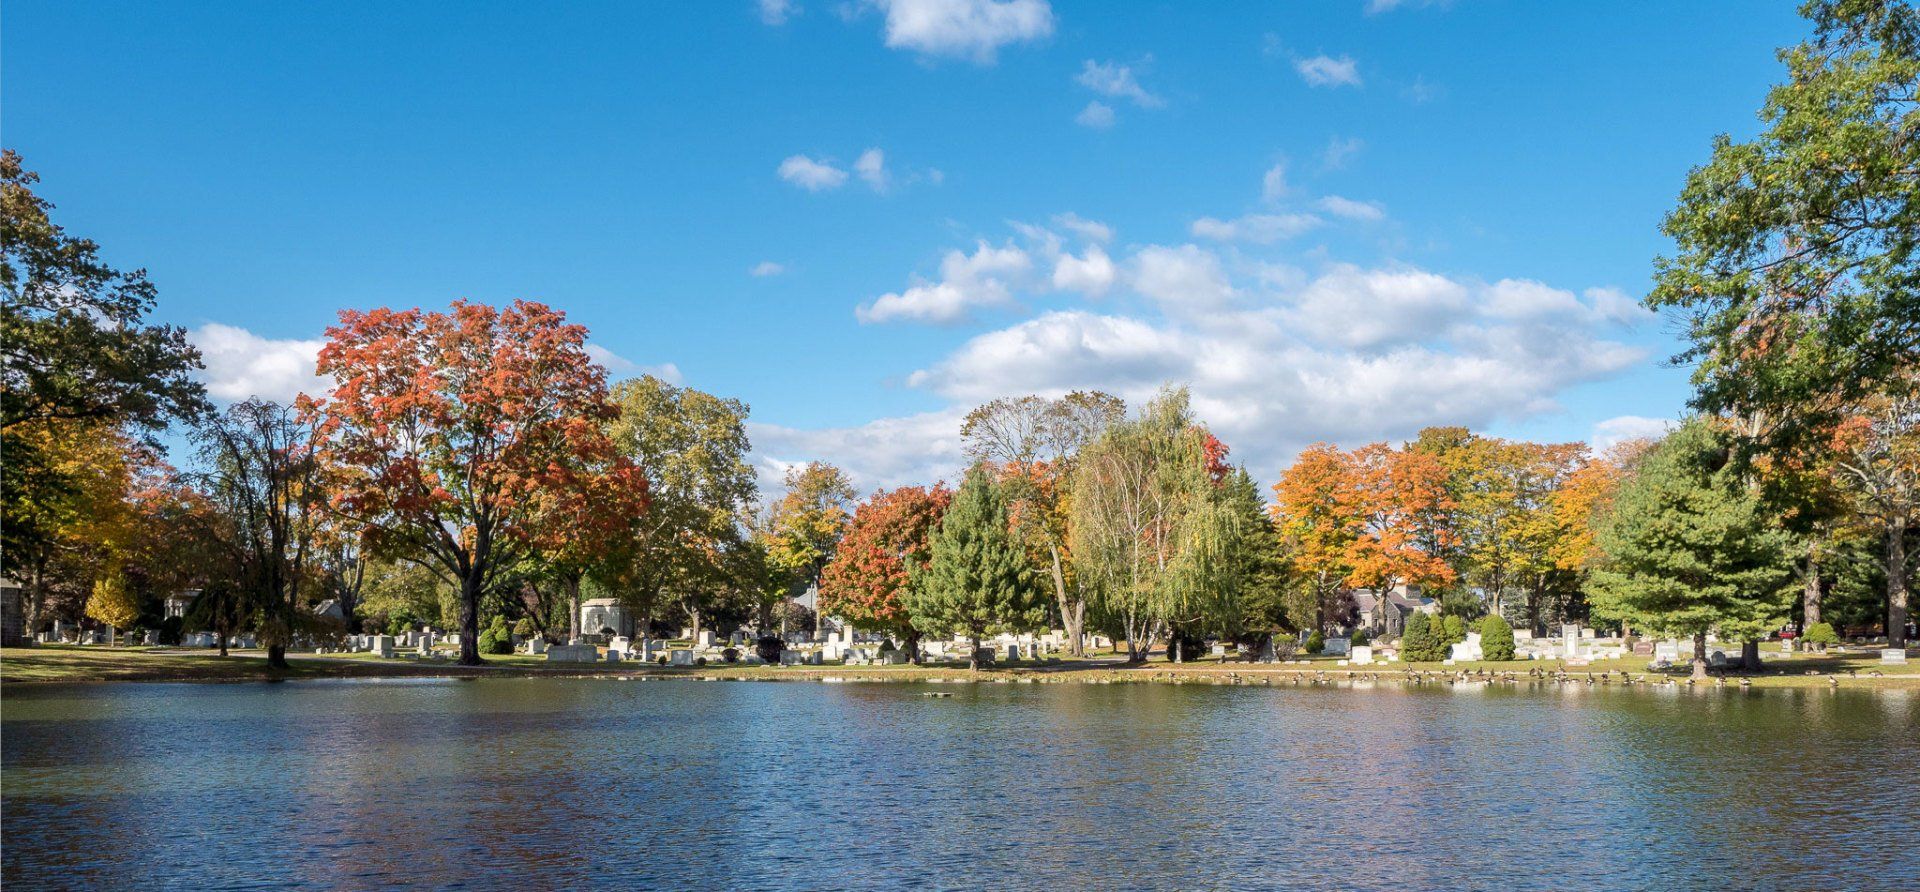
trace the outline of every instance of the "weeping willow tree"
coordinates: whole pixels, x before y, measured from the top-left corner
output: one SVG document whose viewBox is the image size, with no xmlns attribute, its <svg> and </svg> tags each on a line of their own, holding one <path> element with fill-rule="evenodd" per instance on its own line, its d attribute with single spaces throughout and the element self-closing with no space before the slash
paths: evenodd
<svg viewBox="0 0 1920 892">
<path fill-rule="evenodd" d="M 1179 629 L 1202 629 L 1231 614 L 1249 567 L 1247 556 L 1253 534 L 1245 511 L 1238 511 L 1227 484 L 1224 449 L 1192 416 L 1185 388 L 1169 388 L 1148 404 L 1137 418 L 1116 423 L 1083 450 L 1074 473 L 1070 540 L 1075 572 L 1087 590 L 1098 621 L 1126 640 L 1130 661 L 1143 661 L 1156 642 Z"/>
</svg>

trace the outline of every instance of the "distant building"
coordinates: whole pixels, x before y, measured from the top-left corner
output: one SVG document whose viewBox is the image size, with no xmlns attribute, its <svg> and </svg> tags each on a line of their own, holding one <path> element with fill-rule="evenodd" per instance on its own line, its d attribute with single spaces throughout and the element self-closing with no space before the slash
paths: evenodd
<svg viewBox="0 0 1920 892">
<path fill-rule="evenodd" d="M 580 607 L 580 630 L 582 635 L 632 636 L 634 632 L 634 621 L 629 611 L 615 598 L 600 598 L 584 601 Z"/>
<path fill-rule="evenodd" d="M 0 646 L 13 647 L 29 644 L 24 623 L 24 588 L 18 583 L 11 579 L 0 577 Z"/>
<path fill-rule="evenodd" d="M 164 610 L 164 618 L 183 618 L 189 610 L 194 599 L 199 595 L 200 591 L 196 589 L 189 589 L 176 592 L 166 597 L 163 602 Z"/>
<path fill-rule="evenodd" d="M 1439 601 L 1423 595 L 1420 587 L 1402 584 L 1391 587 L 1383 594 L 1371 589 L 1357 589 L 1351 592 L 1357 613 L 1356 627 L 1367 629 L 1371 635 L 1397 636 L 1403 633 L 1407 620 L 1416 611 L 1438 616 L 1440 609 Z"/>
</svg>

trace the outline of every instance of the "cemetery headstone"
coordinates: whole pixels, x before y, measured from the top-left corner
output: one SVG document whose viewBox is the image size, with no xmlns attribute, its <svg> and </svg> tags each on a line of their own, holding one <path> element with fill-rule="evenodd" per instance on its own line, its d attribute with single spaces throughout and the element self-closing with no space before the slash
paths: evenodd
<svg viewBox="0 0 1920 892">
<path fill-rule="evenodd" d="M 591 645 L 554 645 L 548 649 L 546 654 L 549 662 L 596 662 L 599 658 L 597 648 Z"/>
</svg>

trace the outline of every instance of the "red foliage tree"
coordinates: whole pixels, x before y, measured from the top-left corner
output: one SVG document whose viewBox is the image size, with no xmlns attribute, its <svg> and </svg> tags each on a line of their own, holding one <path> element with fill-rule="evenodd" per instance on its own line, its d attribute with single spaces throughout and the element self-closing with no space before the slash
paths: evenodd
<svg viewBox="0 0 1920 892">
<path fill-rule="evenodd" d="M 318 372 L 338 382 L 328 398 L 302 397 L 301 407 L 318 419 L 328 466 L 340 470 L 334 486 L 334 508 L 365 525 L 372 546 L 432 569 L 458 588 L 462 664 L 478 664 L 479 599 L 538 544 L 542 524 L 571 493 L 589 491 L 596 473 L 624 473 L 603 424 L 616 413 L 608 398 L 604 372 L 585 352 L 586 328 L 565 322 L 564 314 L 537 303 L 517 300 L 505 310 L 459 300 L 445 313 L 400 310 L 344 311 L 318 356 Z"/>
<path fill-rule="evenodd" d="M 930 557 L 929 537 L 941 520 L 954 494 L 942 483 L 929 488 L 905 487 L 877 492 L 856 508 L 854 517 L 833 558 L 823 572 L 819 592 L 821 613 L 841 616 L 853 625 L 903 636 L 910 659 L 917 660 L 920 631 L 915 628 L 905 605 L 911 571 L 924 567 Z"/>
</svg>

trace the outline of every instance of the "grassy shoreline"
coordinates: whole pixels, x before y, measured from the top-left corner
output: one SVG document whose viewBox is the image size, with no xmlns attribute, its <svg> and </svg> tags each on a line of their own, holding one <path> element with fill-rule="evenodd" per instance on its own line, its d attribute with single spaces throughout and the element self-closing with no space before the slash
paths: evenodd
<svg viewBox="0 0 1920 892">
<path fill-rule="evenodd" d="M 1340 666 L 1332 659 L 1315 659 L 1306 665 L 1218 662 L 1126 664 L 1115 657 L 999 667 L 977 671 L 945 666 L 718 666 L 674 668 L 634 663 L 556 664 L 524 655 L 489 657 L 485 666 L 465 668 L 448 660 L 382 659 L 366 655 L 289 655 L 289 670 L 269 669 L 261 651 L 238 651 L 224 659 L 212 651 L 174 648 L 41 646 L 0 650 L 0 681 L 4 686 L 121 681 L 170 682 L 274 681 L 331 678 L 520 678 L 565 677 L 763 681 L 973 683 L 1140 683 L 1257 685 L 1346 683 L 1459 684 L 1585 684 L 1637 687 L 1687 686 L 1686 671 L 1651 672 L 1643 660 L 1625 659 L 1568 668 L 1559 661 L 1476 662 L 1450 666 L 1435 664 Z M 1761 688 L 1920 688 L 1920 660 L 1901 666 L 1882 666 L 1872 655 L 1775 655 L 1764 672 L 1713 677 L 1695 686 L 1737 686 Z"/>
</svg>

